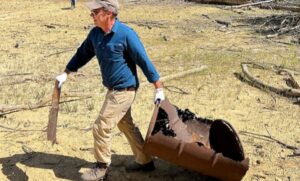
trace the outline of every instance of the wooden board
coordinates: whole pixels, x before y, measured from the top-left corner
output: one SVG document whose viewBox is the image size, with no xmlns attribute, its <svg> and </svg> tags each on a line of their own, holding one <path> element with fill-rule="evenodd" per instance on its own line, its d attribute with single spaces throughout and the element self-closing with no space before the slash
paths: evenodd
<svg viewBox="0 0 300 181">
<path fill-rule="evenodd" d="M 55 84 L 52 97 L 52 106 L 50 110 L 49 115 L 47 131 L 47 139 L 53 142 L 51 143 L 54 144 L 56 143 L 56 132 L 57 122 L 59 107 L 60 94 L 61 90 L 58 86 L 59 82 L 57 81 L 56 80 Z"/>
</svg>

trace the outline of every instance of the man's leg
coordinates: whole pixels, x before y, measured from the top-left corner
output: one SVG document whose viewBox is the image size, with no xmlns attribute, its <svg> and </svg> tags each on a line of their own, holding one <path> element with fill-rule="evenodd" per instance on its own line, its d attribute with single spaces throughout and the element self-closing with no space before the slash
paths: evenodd
<svg viewBox="0 0 300 181">
<path fill-rule="evenodd" d="M 124 116 L 130 108 L 134 100 L 135 96 L 135 91 L 108 91 L 107 95 L 99 115 L 93 127 L 94 145 L 95 158 L 100 162 L 110 163 L 111 161 L 110 145 L 111 137 L 112 130 L 116 125 Z"/>
<path fill-rule="evenodd" d="M 135 125 L 133 122 L 133 120 L 131 114 L 131 108 L 130 108 L 125 115 L 117 125 L 121 132 L 122 131 L 124 133 L 130 145 L 134 155 L 135 159 L 136 162 L 142 165 L 151 162 L 151 156 L 143 152 L 143 148 L 144 140 L 141 134 L 139 129 Z"/>
<path fill-rule="evenodd" d="M 71 0 L 71 8 L 74 9 L 75 7 L 75 0 Z"/>
<path fill-rule="evenodd" d="M 116 125 L 124 116 L 130 107 L 134 99 L 135 95 L 135 91 L 108 91 L 106 95 L 105 100 L 102 106 L 100 113 L 93 126 L 94 146 L 94 155 L 98 163 L 103 166 L 107 168 L 111 161 L 111 147 L 110 143 L 112 134 L 112 130 Z M 106 170 L 102 170 L 101 174 L 95 174 L 95 169 L 90 171 L 83 174 L 82 178 L 86 180 L 90 179 L 94 174 L 97 178 L 102 176 L 104 178 Z"/>
</svg>

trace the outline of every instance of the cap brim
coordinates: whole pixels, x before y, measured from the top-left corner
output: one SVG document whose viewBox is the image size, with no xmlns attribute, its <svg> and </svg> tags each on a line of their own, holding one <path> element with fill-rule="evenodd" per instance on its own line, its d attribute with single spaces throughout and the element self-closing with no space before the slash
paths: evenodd
<svg viewBox="0 0 300 181">
<path fill-rule="evenodd" d="M 94 1 L 90 1 L 92 2 L 88 2 L 84 4 L 91 10 L 97 9 L 102 7 L 104 6 Z"/>
</svg>

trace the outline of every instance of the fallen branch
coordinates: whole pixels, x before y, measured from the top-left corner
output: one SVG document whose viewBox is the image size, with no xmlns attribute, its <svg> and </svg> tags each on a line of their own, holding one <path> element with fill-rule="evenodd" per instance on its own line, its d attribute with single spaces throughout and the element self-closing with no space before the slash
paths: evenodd
<svg viewBox="0 0 300 181">
<path fill-rule="evenodd" d="M 300 85 L 297 81 L 293 72 L 289 70 L 285 69 L 281 69 L 277 72 L 280 74 L 284 73 L 288 75 L 289 77 L 288 81 L 289 80 L 290 81 L 292 88 L 296 89 L 300 89 Z"/>
<path fill-rule="evenodd" d="M 0 105 L 0 117 L 4 116 L 5 115 L 13 113 L 22 111 L 38 109 L 40 108 L 47 107 L 51 106 L 51 103 L 52 99 L 49 99 L 33 105 Z M 72 102 L 85 99 L 91 98 L 91 96 L 86 96 L 84 97 L 80 97 L 76 99 L 72 99 L 68 100 L 60 101 L 60 105 L 62 103 Z M 70 96 L 65 96 L 62 98 L 66 98 Z"/>
<path fill-rule="evenodd" d="M 264 135 L 263 135 L 255 133 L 244 131 L 243 131 L 238 132 L 242 135 L 244 135 L 257 136 L 269 139 L 269 140 L 274 141 L 279 144 L 287 148 L 288 149 L 294 150 L 294 151 L 299 149 L 298 147 L 292 146 L 282 142 L 283 141 L 280 141 L 274 138 L 269 135 L 270 136 Z"/>
<path fill-rule="evenodd" d="M 251 81 L 253 86 L 254 86 L 260 89 L 267 89 L 276 93 L 279 94 L 286 96 L 296 97 L 300 97 L 300 90 L 298 89 L 288 89 L 284 88 L 280 89 L 281 88 L 276 88 L 263 82 L 255 77 L 249 72 L 247 64 L 241 63 L 242 70 L 247 79 Z"/>
<path fill-rule="evenodd" d="M 164 86 L 164 89 L 168 90 L 168 91 L 177 93 L 181 94 L 185 94 L 186 95 L 191 94 L 187 92 L 182 89 L 175 86 Z"/>
<path fill-rule="evenodd" d="M 16 76 L 20 76 L 33 75 L 33 73 L 14 73 L 12 74 L 0 75 L 0 77 L 9 77 Z"/>
<path fill-rule="evenodd" d="M 287 35 L 293 37 L 291 43 L 290 43 L 278 41 L 275 42 L 286 44 L 292 44 L 299 43 L 300 33 L 299 35 L 300 27 L 299 23 L 300 18 L 299 14 L 292 13 L 288 14 L 282 14 L 266 16 L 262 17 L 246 18 L 246 22 L 252 25 L 259 25 L 255 27 L 256 31 L 264 35 L 268 38 L 272 38 L 280 36 Z"/>
<path fill-rule="evenodd" d="M 37 131 L 41 131 L 41 132 L 46 130 L 25 130 L 12 128 L 0 125 L 0 128 L 6 129 L 10 131 L 8 132 L 13 132 L 17 131 L 26 132 Z"/>
<path fill-rule="evenodd" d="M 298 71 L 285 68 L 284 68 L 280 66 L 273 66 L 273 68 L 277 73 L 281 71 L 284 71 L 289 72 L 295 75 L 300 75 L 300 72 Z"/>
<path fill-rule="evenodd" d="M 216 20 L 218 19 L 214 20 L 219 24 L 223 25 L 227 27 L 232 23 L 226 21 L 220 20 Z"/>
<path fill-rule="evenodd" d="M 128 22 L 123 22 L 129 24 L 134 24 L 138 26 L 146 27 L 150 29 L 152 29 L 154 27 L 161 28 L 165 28 L 167 27 L 167 23 L 169 22 L 166 21 L 126 21 Z"/>
<path fill-rule="evenodd" d="M 179 78 L 184 77 L 188 75 L 196 73 L 201 71 L 207 68 L 208 67 L 204 65 L 202 66 L 201 66 L 197 68 L 191 69 L 186 71 L 171 75 L 162 77 L 159 79 L 162 81 L 168 81 L 170 80 Z"/>
<path fill-rule="evenodd" d="M 262 4 L 261 3 L 260 8 L 267 9 L 283 10 L 285 10 L 295 12 L 300 12 L 300 7 L 292 6 L 278 5 L 279 4 L 266 5 Z"/>
<path fill-rule="evenodd" d="M 247 7 L 252 6 L 259 5 L 272 2 L 275 0 L 267 0 L 265 1 L 264 1 L 252 3 L 239 5 L 231 6 L 228 8 L 225 9 L 233 9 Z"/>
<path fill-rule="evenodd" d="M 279 34 L 279 35 L 295 30 L 300 29 L 300 25 L 296 25 L 298 26 L 290 27 L 286 27 L 278 30 Z"/>
<path fill-rule="evenodd" d="M 40 76 L 32 76 L 28 77 L 24 76 L 23 77 L 19 77 L 17 78 L 19 79 L 15 80 L 11 81 L 11 78 L 6 78 L 7 80 L 12 82 L 8 82 L 7 82 L 2 79 L 2 81 L 0 81 L 0 86 L 7 86 L 12 85 L 21 84 L 29 82 L 37 82 L 35 83 L 43 82 L 47 82 L 53 80 L 53 78 L 52 77 Z"/>
<path fill-rule="evenodd" d="M 72 48 L 70 49 L 69 49 L 58 52 L 47 55 L 44 56 L 44 58 L 46 58 L 52 56 L 57 55 L 68 52 L 73 51 L 76 49 Z"/>
</svg>

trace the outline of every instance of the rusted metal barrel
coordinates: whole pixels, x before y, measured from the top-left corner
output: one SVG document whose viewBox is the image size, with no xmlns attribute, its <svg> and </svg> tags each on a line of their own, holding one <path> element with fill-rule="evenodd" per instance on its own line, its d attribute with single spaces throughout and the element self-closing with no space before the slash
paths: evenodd
<svg viewBox="0 0 300 181">
<path fill-rule="evenodd" d="M 242 179 L 246 173 L 249 167 L 249 159 L 244 159 L 240 161 L 237 161 L 230 158 L 226 157 L 210 148 L 208 135 L 210 127 L 206 125 L 198 125 L 195 130 L 195 124 L 189 127 L 189 124 L 181 125 L 185 123 L 177 123 L 178 117 L 175 107 L 167 100 L 161 102 L 160 107 L 162 109 L 167 113 L 170 120 L 170 125 L 174 124 L 183 126 L 186 130 L 180 130 L 182 133 L 174 137 L 165 135 L 161 132 L 153 133 L 153 131 L 157 118 L 159 107 L 155 107 L 147 134 L 145 143 L 143 149 L 149 154 L 183 167 L 196 171 L 202 174 L 218 178 L 225 181 L 238 181 Z"/>
</svg>

